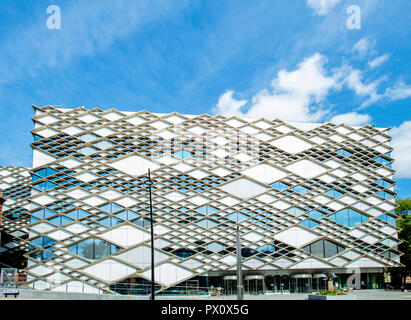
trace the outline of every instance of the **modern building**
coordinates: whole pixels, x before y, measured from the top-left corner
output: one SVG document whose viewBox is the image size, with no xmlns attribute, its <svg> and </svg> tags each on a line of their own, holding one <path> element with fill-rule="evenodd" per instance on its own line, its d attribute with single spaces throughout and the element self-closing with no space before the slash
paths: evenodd
<svg viewBox="0 0 411 320">
<path fill-rule="evenodd" d="M 400 266 L 395 216 L 394 185 L 389 130 L 368 125 L 354 127 L 329 123 L 300 123 L 275 120 L 203 115 L 167 114 L 79 108 L 71 109 L 50 106 L 34 107 L 33 161 L 30 204 L 29 247 L 27 272 L 29 282 L 34 288 L 58 291 L 111 292 L 125 292 L 135 285 L 149 284 L 151 277 L 149 198 L 146 172 L 151 169 L 155 239 L 155 285 L 159 292 L 190 283 L 206 286 L 224 287 L 227 292 L 234 290 L 236 278 L 235 235 L 238 226 L 241 233 L 244 277 L 246 290 L 265 291 L 289 290 L 295 292 L 318 290 L 331 278 L 340 286 L 344 285 L 353 268 L 360 268 L 362 288 L 382 288 L 384 267 Z"/>
<path fill-rule="evenodd" d="M 30 208 L 29 198 L 30 194 L 30 188 L 29 183 L 31 182 L 29 169 L 24 167 L 0 166 L 0 192 L 3 192 L 0 196 L 0 267 L 11 267 L 19 269 L 23 269 L 27 264 L 27 260 L 24 256 L 27 252 L 28 246 L 27 242 L 28 234 L 27 226 L 29 222 L 29 216 L 27 213 Z"/>
</svg>

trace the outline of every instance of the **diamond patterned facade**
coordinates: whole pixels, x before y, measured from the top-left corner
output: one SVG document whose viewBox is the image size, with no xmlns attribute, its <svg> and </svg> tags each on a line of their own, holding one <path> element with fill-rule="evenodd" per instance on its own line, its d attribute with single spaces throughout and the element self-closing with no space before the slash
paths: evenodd
<svg viewBox="0 0 411 320">
<path fill-rule="evenodd" d="M 30 174 L 29 169 L 22 167 L 0 166 L 0 190 L 3 194 L 5 202 L 0 215 L 0 267 L 10 267 L 21 268 L 25 267 L 25 260 L 23 256 L 27 251 L 27 244 L 26 240 L 28 236 L 27 226 L 29 222 L 29 217 L 28 212 L 30 208 L 29 198 L 30 194 Z"/>
<path fill-rule="evenodd" d="M 149 168 L 153 181 L 153 201 L 155 244 L 155 281 L 162 290 L 199 276 L 221 276 L 235 274 L 235 231 L 240 226 L 242 238 L 243 267 L 246 274 L 289 275 L 298 272 L 341 272 L 355 265 L 382 273 L 382 267 L 400 266 L 394 213 L 395 206 L 388 129 L 369 126 L 351 127 L 345 125 L 296 123 L 265 119 L 251 120 L 223 116 L 170 114 L 77 108 L 69 109 L 46 106 L 35 107 L 32 180 L 31 184 L 28 266 L 28 280 L 35 288 L 55 290 L 75 290 L 80 283 L 88 292 L 111 291 L 110 286 L 131 278 L 150 280 L 150 226 L 146 177 Z"/>
</svg>

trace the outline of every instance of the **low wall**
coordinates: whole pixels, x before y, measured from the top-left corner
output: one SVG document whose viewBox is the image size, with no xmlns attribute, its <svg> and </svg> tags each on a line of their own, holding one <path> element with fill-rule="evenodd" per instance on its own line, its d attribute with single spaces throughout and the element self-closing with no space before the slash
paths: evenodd
<svg viewBox="0 0 411 320">
<path fill-rule="evenodd" d="M 38 299 L 61 300 L 147 300 L 150 298 L 146 296 L 131 296 L 125 295 L 103 294 L 74 293 L 72 292 L 55 292 L 39 290 L 25 289 L 17 288 L 19 292 L 18 298 L 27 299 Z M 0 288 L 0 298 L 4 298 L 3 291 L 8 289 L 6 288 Z M 7 299 L 15 299 L 14 296 L 8 296 Z"/>
<path fill-rule="evenodd" d="M 352 294 L 342 295 L 337 295 L 333 296 L 331 295 L 321 295 L 309 294 L 308 296 L 308 300 L 357 300 L 357 298 L 356 296 Z"/>
</svg>

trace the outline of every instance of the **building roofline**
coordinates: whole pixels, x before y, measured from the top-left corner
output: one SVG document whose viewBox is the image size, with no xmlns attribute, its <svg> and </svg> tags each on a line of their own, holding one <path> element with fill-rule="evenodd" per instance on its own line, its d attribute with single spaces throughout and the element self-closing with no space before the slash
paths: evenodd
<svg viewBox="0 0 411 320">
<path fill-rule="evenodd" d="M 357 125 L 350 125 L 343 123 L 333 123 L 329 121 L 325 122 L 316 122 L 294 121 L 284 120 L 277 118 L 270 119 L 265 117 L 257 118 L 251 118 L 239 116 L 227 116 L 220 114 L 215 115 L 216 116 L 224 116 L 228 118 L 236 118 L 252 122 L 259 120 L 268 120 L 272 121 L 275 120 L 279 120 L 292 125 L 306 125 L 319 126 L 327 123 L 331 123 L 337 126 L 344 125 L 356 129 L 368 126 L 374 127 L 379 130 L 383 130 L 385 131 L 390 130 L 393 126 L 385 127 L 378 127 L 374 125 L 370 124 L 366 124 L 361 126 Z M 126 114 L 133 114 L 137 112 L 145 111 L 153 114 L 161 116 L 176 113 L 184 116 L 190 118 L 197 117 L 202 115 L 214 116 L 212 115 L 207 113 L 199 114 L 189 114 L 181 113 L 174 111 L 169 113 L 165 113 L 151 112 L 144 109 L 137 111 L 123 111 L 118 109 L 112 108 L 105 109 L 97 108 L 93 108 L 91 109 L 87 108 L 83 105 L 78 107 L 72 108 L 66 108 L 61 106 L 53 105 L 47 105 L 40 107 L 33 105 L 34 110 L 40 110 L 45 107 L 50 107 L 66 111 L 74 110 L 78 108 L 83 108 L 84 110 L 91 111 L 96 109 L 104 112 L 108 111 L 113 110 Z"/>
</svg>

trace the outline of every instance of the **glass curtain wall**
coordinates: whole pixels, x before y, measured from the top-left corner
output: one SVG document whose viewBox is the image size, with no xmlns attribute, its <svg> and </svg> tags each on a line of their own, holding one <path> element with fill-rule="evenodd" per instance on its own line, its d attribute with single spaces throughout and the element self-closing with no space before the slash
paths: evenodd
<svg viewBox="0 0 411 320">
<path fill-rule="evenodd" d="M 312 291 L 315 292 L 319 292 L 328 288 L 328 280 L 325 274 L 314 274 L 312 280 Z"/>
<path fill-rule="evenodd" d="M 223 287 L 224 291 L 223 291 L 225 295 L 236 295 L 237 293 L 237 278 L 234 274 L 234 276 L 224 276 L 223 279 Z"/>
<path fill-rule="evenodd" d="M 244 283 L 245 281 L 245 292 L 249 294 L 254 294 L 256 295 L 261 294 L 265 294 L 265 283 L 264 276 L 262 275 L 247 275 L 249 276 L 245 276 Z"/>
<path fill-rule="evenodd" d="M 297 275 L 292 275 L 290 279 L 290 293 L 311 293 L 312 291 L 312 276 L 309 274 L 295 274 Z"/>
</svg>

